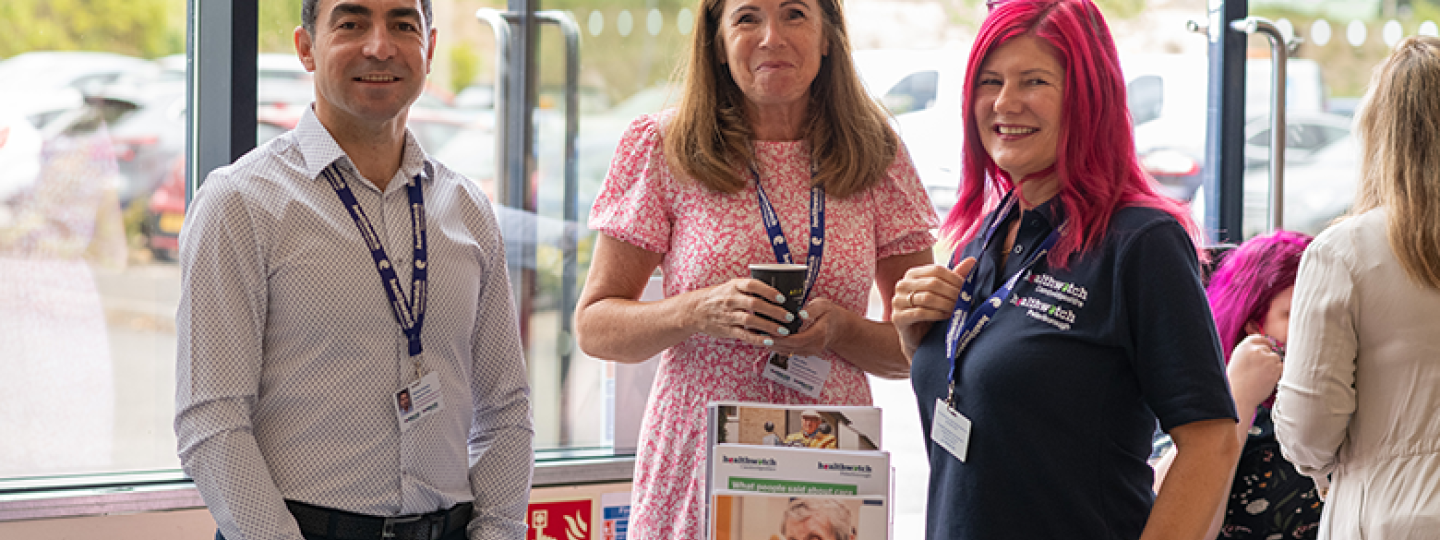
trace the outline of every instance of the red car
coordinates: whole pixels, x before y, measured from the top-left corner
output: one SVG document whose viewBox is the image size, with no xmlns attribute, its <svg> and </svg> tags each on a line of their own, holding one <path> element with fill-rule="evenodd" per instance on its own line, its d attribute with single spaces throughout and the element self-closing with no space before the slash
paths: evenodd
<svg viewBox="0 0 1440 540">
<path fill-rule="evenodd" d="M 146 245 L 157 260 L 175 261 L 178 256 L 178 235 L 185 220 L 186 202 L 186 161 L 183 154 L 173 159 L 162 182 L 149 197 L 145 221 L 142 225 L 142 231 L 146 238 Z M 266 107 L 257 112 L 257 146 L 297 126 L 302 110 L 292 107 Z"/>
</svg>

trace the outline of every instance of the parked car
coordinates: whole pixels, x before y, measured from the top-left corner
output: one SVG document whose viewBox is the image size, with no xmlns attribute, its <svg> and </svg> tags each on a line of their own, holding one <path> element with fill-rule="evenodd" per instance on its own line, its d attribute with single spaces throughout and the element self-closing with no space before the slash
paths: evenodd
<svg viewBox="0 0 1440 540">
<path fill-rule="evenodd" d="M 938 216 L 943 219 L 955 202 L 959 183 L 961 146 L 964 125 L 960 122 L 964 83 L 964 68 L 969 52 L 963 49 L 946 48 L 934 50 L 879 50 L 857 51 L 853 55 L 861 78 L 871 93 L 894 114 L 894 127 L 909 151 L 921 181 Z"/>
<path fill-rule="evenodd" d="M 1360 173 L 1358 143 L 1347 127 L 1342 134 L 1335 123 L 1344 116 L 1325 113 L 1319 118 L 1307 119 L 1298 115 L 1295 120 L 1309 126 L 1326 126 L 1332 136 L 1320 143 L 1318 138 L 1303 136 L 1292 137 L 1287 130 L 1287 138 L 1292 141 L 1287 146 L 1285 171 L 1283 228 L 1314 235 L 1319 233 L 1338 217 L 1349 211 L 1355 197 Z M 1269 230 L 1269 209 L 1270 175 L 1267 160 L 1253 162 L 1246 170 L 1243 180 L 1242 240 Z M 1193 216 L 1200 222 L 1204 219 L 1206 202 L 1203 185 L 1197 192 L 1191 206 Z M 1263 129 L 1253 131 L 1249 140 L 1257 144 L 1247 144 L 1247 151 L 1256 151 L 1260 140 L 1268 141 L 1268 122 Z"/>
<path fill-rule="evenodd" d="M 856 69 L 869 92 L 878 99 L 892 114 L 897 115 L 928 109 L 935 106 L 940 99 L 940 79 L 942 71 L 948 71 L 951 64 L 959 64 L 962 70 L 966 51 L 955 49 L 914 50 L 888 49 L 854 50 L 852 56 Z"/>
<path fill-rule="evenodd" d="M 155 70 L 156 66 L 148 60 L 112 53 L 83 51 L 33 51 L 20 54 L 0 61 L 0 79 L 10 83 L 0 86 L 0 102 L 19 111 L 29 119 L 34 127 L 41 130 L 64 111 L 80 107 L 85 97 L 99 92 L 117 79 L 129 73 Z"/>
<path fill-rule="evenodd" d="M 172 160 L 164 180 L 148 199 L 146 209 L 146 217 L 141 228 L 146 245 L 156 260 L 167 261 L 176 261 L 178 257 L 178 235 L 185 221 L 186 199 L 185 171 L 187 162 L 181 154 Z"/>
<path fill-rule="evenodd" d="M 1317 234 L 1336 218 L 1349 211 L 1355 197 L 1359 178 L 1359 149 L 1347 119 L 1342 116 L 1322 113 L 1309 115 L 1295 115 L 1287 119 L 1285 170 L 1284 175 L 1283 228 L 1313 235 Z M 1251 153 L 1268 150 L 1269 131 L 1267 123 L 1264 130 L 1256 130 L 1247 140 L 1247 161 L 1252 163 L 1244 175 L 1244 202 L 1243 233 L 1246 238 L 1268 230 L 1270 180 L 1268 154 L 1264 161 L 1250 161 Z"/>
<path fill-rule="evenodd" d="M 1155 178 L 1166 195 L 1181 201 L 1191 201 L 1204 179 L 1205 147 L 1208 101 L 1208 58 L 1203 55 L 1138 54 L 1121 57 L 1127 83 L 1127 98 L 1134 122 L 1136 147 L 1142 166 Z M 1268 159 L 1268 141 L 1258 150 L 1251 135 L 1268 126 L 1270 64 L 1268 59 L 1251 59 L 1246 62 L 1247 167 Z M 1327 92 L 1317 64 L 1309 59 L 1291 59 L 1287 65 L 1287 115 L 1297 118 L 1322 115 L 1327 104 Z M 1306 130 L 1306 123 L 1293 118 L 1286 122 L 1299 132 Z M 1329 126 L 1326 119 L 1316 120 Z"/>
<path fill-rule="evenodd" d="M 122 206 L 128 206 L 132 200 L 144 200 L 163 180 L 173 159 L 185 151 L 186 98 L 184 81 L 168 82 L 108 89 L 103 95 L 93 97 L 88 100 L 105 121 L 114 149 L 122 181 L 119 196 Z"/>
<path fill-rule="evenodd" d="M 172 157 L 168 163 L 162 183 L 146 198 L 146 215 L 141 227 L 146 246 L 157 260 L 175 261 L 178 255 L 178 236 L 185 220 L 186 204 L 186 159 L 182 153 Z M 257 147 L 298 125 L 300 117 L 298 111 L 292 108 L 270 106 L 257 111 Z"/>
<path fill-rule="evenodd" d="M 1127 99 L 1132 117 L 1136 150 L 1142 166 L 1157 182 L 1163 194 L 1173 199 L 1189 201 L 1203 181 L 1207 100 L 1208 59 L 1202 55 L 1151 54 L 1122 56 L 1122 67 L 1127 83 Z"/>
<path fill-rule="evenodd" d="M 4 223 L 5 205 L 11 198 L 32 186 L 40 174 L 42 166 L 42 149 L 43 145 L 41 133 L 22 115 L 17 111 L 3 109 L 0 113 L 0 223 Z"/>
</svg>

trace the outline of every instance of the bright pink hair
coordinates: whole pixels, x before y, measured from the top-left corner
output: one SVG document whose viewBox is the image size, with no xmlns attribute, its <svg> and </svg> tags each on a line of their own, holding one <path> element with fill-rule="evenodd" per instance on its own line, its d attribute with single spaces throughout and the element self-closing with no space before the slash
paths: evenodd
<svg viewBox="0 0 1440 540">
<path fill-rule="evenodd" d="M 1126 99 L 1126 88 L 1112 36 L 1098 8 L 1088 0 L 1011 0 L 995 4 L 978 33 L 967 66 L 963 116 L 965 129 L 959 198 L 941 228 L 946 237 L 963 246 L 977 235 L 983 225 L 983 217 L 998 204 L 1001 195 L 1017 187 L 1017 182 L 998 168 L 982 145 L 974 112 L 976 76 L 991 50 L 1016 37 L 1032 35 L 1049 42 L 1065 69 L 1061 124 L 1055 168 L 1060 186 L 1057 198 L 1070 224 L 1047 260 L 1053 268 L 1066 268 L 1073 254 L 1083 254 L 1098 245 L 1115 211 L 1126 206 L 1149 206 L 1170 213 L 1190 234 L 1203 261 L 1202 236 L 1182 205 L 1160 194 L 1153 180 L 1142 170 L 1134 150 L 1133 129 Z"/>
<path fill-rule="evenodd" d="M 1207 293 L 1225 358 L 1228 363 L 1232 349 L 1248 334 L 1245 329 L 1246 323 L 1262 324 L 1274 298 L 1281 292 L 1295 284 L 1301 257 L 1313 237 L 1303 234 L 1284 230 L 1254 237 L 1224 255 L 1207 288 Z"/>
</svg>

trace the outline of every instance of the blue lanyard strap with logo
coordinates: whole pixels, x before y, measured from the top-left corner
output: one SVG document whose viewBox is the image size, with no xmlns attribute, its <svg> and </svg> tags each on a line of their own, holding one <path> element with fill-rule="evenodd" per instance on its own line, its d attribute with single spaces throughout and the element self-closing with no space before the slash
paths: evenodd
<svg viewBox="0 0 1440 540">
<path fill-rule="evenodd" d="M 970 306 L 975 294 L 977 265 L 971 269 L 962 286 L 946 337 L 946 348 L 950 369 L 948 378 L 949 386 L 946 401 L 951 409 L 955 409 L 954 392 L 957 368 L 957 359 L 994 317 L 1016 285 L 1035 263 L 1047 254 L 1057 242 L 1064 228 L 1064 224 L 1054 229 L 1030 255 L 1016 272 L 984 302 L 970 312 Z M 995 234 L 1015 204 L 1015 195 L 1011 191 L 1002 202 L 994 223 L 986 234 L 981 253 L 986 253 Z M 958 264 L 952 257 L 951 269 Z"/>
<path fill-rule="evenodd" d="M 825 198 L 823 186 L 813 186 L 810 195 L 810 239 L 807 258 L 807 274 L 804 291 L 800 304 L 804 306 L 817 282 L 823 256 L 825 225 Z M 757 187 L 757 193 L 763 221 L 768 237 L 778 263 L 793 264 L 793 258 L 776 212 L 760 182 L 758 170 L 752 165 L 750 170 Z"/>
<path fill-rule="evenodd" d="M 426 219 L 420 175 L 415 176 L 413 182 L 407 185 L 412 228 L 413 250 L 412 284 L 410 300 L 407 304 L 399 278 L 380 241 L 379 237 L 338 167 L 332 167 L 325 170 L 322 174 L 337 194 L 351 216 L 365 241 L 375 263 L 394 316 L 408 341 L 408 354 L 417 361 L 415 376 L 419 377 L 419 356 L 422 352 L 421 334 L 426 310 L 428 266 L 427 262 L 428 249 L 425 225 Z"/>
</svg>

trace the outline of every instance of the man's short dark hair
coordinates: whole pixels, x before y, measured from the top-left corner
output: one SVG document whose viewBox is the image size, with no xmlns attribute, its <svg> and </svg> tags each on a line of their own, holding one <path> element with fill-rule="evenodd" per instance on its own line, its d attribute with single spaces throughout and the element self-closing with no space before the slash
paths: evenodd
<svg viewBox="0 0 1440 540">
<path fill-rule="evenodd" d="M 315 28 L 318 14 L 317 11 L 320 0 L 302 0 L 302 6 L 301 15 L 303 28 L 313 37 L 315 34 Z M 420 0 L 423 17 L 424 28 L 428 32 L 432 25 L 433 13 L 431 0 Z"/>
</svg>

